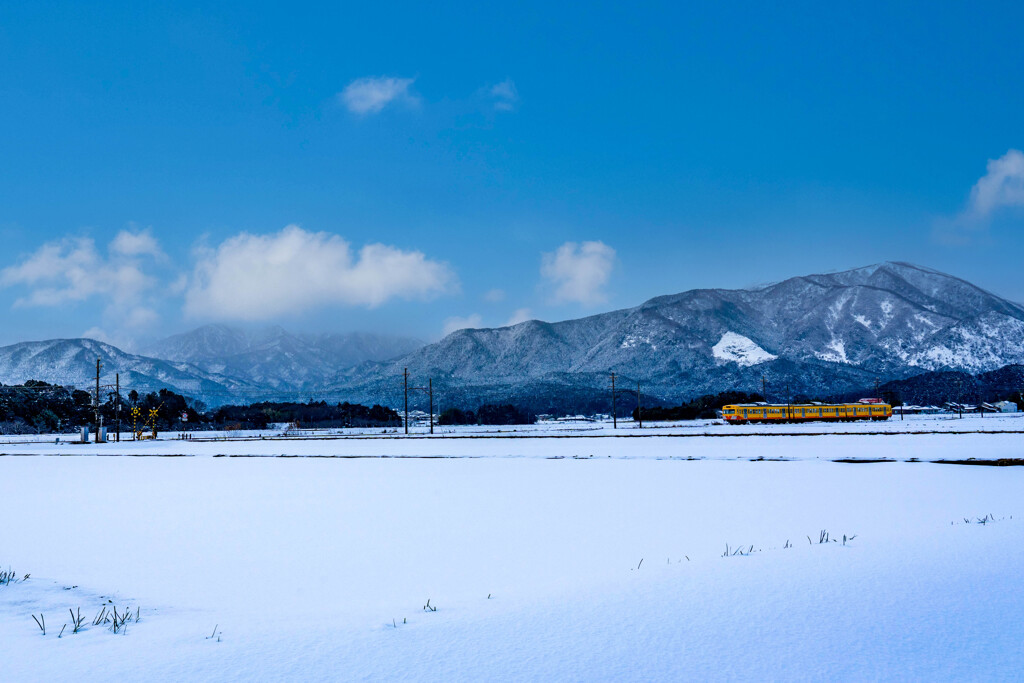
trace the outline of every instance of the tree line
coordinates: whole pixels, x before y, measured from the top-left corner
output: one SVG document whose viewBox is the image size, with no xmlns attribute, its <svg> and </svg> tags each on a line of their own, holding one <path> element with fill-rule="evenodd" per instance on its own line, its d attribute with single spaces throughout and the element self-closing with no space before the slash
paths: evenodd
<svg viewBox="0 0 1024 683">
<path fill-rule="evenodd" d="M 333 405 L 323 401 L 315 402 L 311 401 L 307 403 L 283 402 L 260 402 L 243 406 L 235 405 L 223 405 L 211 414 L 211 422 L 218 425 L 262 430 L 272 423 L 294 423 L 300 426 L 333 427 L 354 427 L 401 426 L 402 418 L 396 411 L 379 405 L 367 406 L 345 402 Z"/>
<path fill-rule="evenodd" d="M 645 421 L 668 421 L 702 419 L 712 419 L 718 417 L 718 412 L 724 405 L 759 402 L 764 400 L 760 394 L 737 391 L 727 391 L 711 395 L 704 395 L 675 407 L 666 407 L 656 406 L 648 408 L 634 408 L 632 415 L 634 420 L 641 418 Z"/>
<path fill-rule="evenodd" d="M 532 416 L 512 405 L 483 404 L 475 411 L 456 408 L 448 408 L 440 414 L 437 421 L 438 425 L 514 425 L 531 424 L 536 421 Z"/>
<path fill-rule="evenodd" d="M 76 426 L 89 422 L 92 415 L 92 395 L 86 391 L 74 390 L 40 381 L 30 380 L 20 386 L 0 386 L 0 434 L 72 431 Z"/>
<path fill-rule="evenodd" d="M 142 394 L 134 390 L 120 397 L 113 391 L 102 394 L 99 410 L 104 425 L 113 430 L 117 420 L 119 402 L 121 431 L 130 431 L 133 426 L 133 408 L 137 409 L 134 420 L 136 427 L 148 431 L 155 425 L 157 431 L 224 429 L 264 429 L 272 423 L 290 423 L 312 427 L 355 427 L 400 426 L 403 420 L 395 410 L 378 405 L 369 407 L 358 404 L 317 402 L 260 402 L 244 405 L 225 405 L 209 411 L 205 404 L 167 389 L 156 391 Z M 85 426 L 95 429 L 96 413 L 92 393 L 29 379 L 23 385 L 11 386 L 0 385 L 0 434 L 41 433 L 72 433 Z M 150 416 L 155 409 L 155 420 L 151 421 Z"/>
</svg>

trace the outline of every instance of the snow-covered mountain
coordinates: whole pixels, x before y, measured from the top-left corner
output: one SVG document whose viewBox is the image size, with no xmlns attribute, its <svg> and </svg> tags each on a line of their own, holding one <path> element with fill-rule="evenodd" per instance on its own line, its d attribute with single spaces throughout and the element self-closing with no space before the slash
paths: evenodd
<svg viewBox="0 0 1024 683">
<path fill-rule="evenodd" d="M 250 333 L 219 325 L 210 325 L 149 345 L 145 355 L 127 353 L 109 344 L 90 339 L 62 339 L 20 343 L 0 348 L 0 383 L 19 384 L 31 378 L 91 390 L 95 383 L 95 360 L 101 358 L 101 382 L 110 385 L 119 373 L 123 393 L 133 390 L 148 392 L 165 387 L 213 405 L 234 401 L 251 401 L 263 399 L 293 399 L 315 395 L 326 377 L 333 377 L 341 370 L 365 362 L 386 360 L 422 346 L 422 342 L 404 338 L 358 333 L 347 334 L 293 335 L 278 327 Z"/>
<path fill-rule="evenodd" d="M 886 263 L 838 273 L 798 277 L 752 290 L 703 289 L 654 298 L 636 307 L 558 323 L 531 321 L 505 328 L 460 330 L 401 359 L 337 378 L 338 385 L 354 391 L 360 398 L 394 396 L 404 367 L 417 377 L 433 376 L 435 384 L 464 401 L 538 395 L 537 405 L 556 400 L 570 388 L 583 393 L 605 391 L 609 371 L 619 373 L 627 382 L 641 381 L 652 395 L 673 400 L 729 389 L 760 390 L 762 376 L 767 377 L 770 398 L 797 392 L 825 395 L 868 385 L 876 378 L 897 378 L 928 370 L 959 369 L 978 372 L 1024 361 L 1024 308 L 955 277 L 907 263 Z"/>
<path fill-rule="evenodd" d="M 95 384 L 96 358 L 101 360 L 101 382 L 105 385 L 113 383 L 118 373 L 123 394 L 133 390 L 143 393 L 166 387 L 195 398 L 216 398 L 259 390 L 258 386 L 241 379 L 207 372 L 187 363 L 163 360 L 127 353 L 111 345 L 91 339 L 58 339 L 36 342 L 23 342 L 0 348 L 0 382 L 7 384 L 20 384 L 31 378 L 92 391 Z"/>
<path fill-rule="evenodd" d="M 429 346 L 410 339 L 363 334 L 333 335 L 293 335 L 277 327 L 251 333 L 213 324 L 151 344 L 140 357 L 91 340 L 55 340 L 0 347 L 0 382 L 13 383 L 32 378 L 81 385 L 90 384 L 96 355 L 104 359 L 106 377 L 119 370 L 123 386 L 167 386 L 214 404 L 235 400 L 311 397 L 401 406 L 402 372 L 407 367 L 415 385 L 432 378 L 440 404 L 474 408 L 482 402 L 513 402 L 540 410 L 607 409 L 608 372 L 619 373 L 622 388 L 640 383 L 649 400 L 677 401 L 724 390 L 760 390 L 763 377 L 771 400 L 799 392 L 824 397 L 927 371 L 956 370 L 978 373 L 1024 362 L 1024 308 L 955 277 L 907 263 L 886 263 L 838 273 L 798 277 L 755 289 L 701 289 L 655 298 L 635 307 L 553 324 L 534 320 L 503 328 L 460 330 Z"/>
<path fill-rule="evenodd" d="M 209 373 L 234 377 L 269 390 L 294 391 L 314 389 L 341 370 L 367 362 L 385 361 L 408 353 L 422 346 L 423 342 L 411 338 L 361 333 L 335 334 L 292 334 L 277 326 L 251 332 L 220 325 L 207 325 L 186 333 L 175 335 L 152 344 L 145 348 L 147 355 L 191 364 Z"/>
</svg>

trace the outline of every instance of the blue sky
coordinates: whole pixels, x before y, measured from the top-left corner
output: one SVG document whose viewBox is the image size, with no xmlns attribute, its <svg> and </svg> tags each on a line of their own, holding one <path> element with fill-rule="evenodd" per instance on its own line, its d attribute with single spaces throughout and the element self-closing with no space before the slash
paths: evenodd
<svg viewBox="0 0 1024 683">
<path fill-rule="evenodd" d="M 553 321 L 640 303 L 649 297 L 699 287 L 738 287 L 887 260 L 907 260 L 956 274 L 1016 301 L 1024 300 L 1020 260 L 1024 247 L 1024 99 L 1020 4 L 769 4 L 591 3 L 426 4 L 364 3 L 312 5 L 251 3 L 193 4 L 23 3 L 0 12 L 0 303 L 0 343 L 89 333 L 124 344 L 214 321 L 315 331 L 375 330 L 433 339 L 461 324 L 492 326 L 530 316 Z"/>
</svg>

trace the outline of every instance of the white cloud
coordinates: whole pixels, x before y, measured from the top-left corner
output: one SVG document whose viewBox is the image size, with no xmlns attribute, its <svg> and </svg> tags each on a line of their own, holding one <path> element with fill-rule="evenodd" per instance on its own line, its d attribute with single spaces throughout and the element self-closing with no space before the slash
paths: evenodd
<svg viewBox="0 0 1024 683">
<path fill-rule="evenodd" d="M 121 231 L 111 243 L 109 248 L 112 254 L 131 257 L 140 256 L 149 256 L 159 259 L 164 258 L 164 254 L 157 241 L 153 236 L 151 230 L 147 229 L 135 232 L 127 231 Z"/>
<path fill-rule="evenodd" d="M 965 218 L 984 219 L 1000 208 L 1018 206 L 1024 206 L 1024 154 L 1019 150 L 1011 149 L 1001 158 L 988 161 L 986 174 L 977 181 L 971 191 Z"/>
<path fill-rule="evenodd" d="M 135 340 L 120 333 L 110 334 L 101 328 L 93 327 L 83 332 L 80 336 L 86 339 L 94 339 L 99 342 L 116 346 L 122 350 L 130 352 L 134 350 L 135 346 Z"/>
<path fill-rule="evenodd" d="M 492 289 L 483 294 L 483 300 L 487 302 L 494 303 L 500 302 L 504 300 L 506 295 L 503 289 Z"/>
<path fill-rule="evenodd" d="M 1002 157 L 988 161 L 985 175 L 980 178 L 971 189 L 967 205 L 957 216 L 939 218 L 933 225 L 932 236 L 934 241 L 949 246 L 962 246 L 987 237 L 991 217 L 1001 209 L 1024 206 L 1024 152 L 1011 148 Z"/>
<path fill-rule="evenodd" d="M 183 294 L 187 288 L 189 280 L 187 273 L 179 273 L 179 275 L 167 285 L 167 291 L 172 294 L 179 295 Z"/>
<path fill-rule="evenodd" d="M 105 256 L 97 249 L 94 239 L 86 237 L 69 238 L 45 244 L 18 264 L 4 268 L 0 273 L 0 287 L 22 286 L 28 289 L 27 294 L 17 299 L 15 306 L 56 306 L 71 302 L 84 301 L 93 297 L 106 297 L 115 305 L 126 306 L 136 301 L 155 284 L 155 279 L 145 274 L 139 253 L 128 255 L 119 250 L 138 244 L 135 234 L 123 231 L 111 242 L 109 256 Z"/>
<path fill-rule="evenodd" d="M 67 238 L 44 244 L 19 262 L 0 271 L 0 287 L 20 288 L 25 292 L 13 302 L 16 307 L 62 307 L 89 301 L 100 301 L 95 315 L 113 332 L 109 334 L 97 327 L 87 330 L 86 336 L 112 342 L 119 340 L 122 346 L 131 332 L 148 328 L 155 324 L 159 317 L 151 305 L 158 294 L 156 278 L 149 274 L 155 260 L 162 260 L 166 257 L 149 230 L 141 231 L 122 230 L 109 244 L 105 255 L 90 237 Z"/>
<path fill-rule="evenodd" d="M 504 326 L 512 326 L 533 319 L 530 309 L 526 308 L 521 308 L 516 310 L 504 324 Z"/>
<path fill-rule="evenodd" d="M 392 299 L 429 299 L 457 288 L 457 280 L 447 264 L 429 259 L 420 251 L 405 251 L 383 244 L 366 244 L 356 255 L 343 238 L 323 232 L 309 232 L 291 224 L 278 233 L 267 235 L 240 234 L 226 240 L 217 247 L 200 251 L 185 294 L 185 313 L 192 316 L 247 320 L 262 320 L 333 304 L 376 307 Z"/>
<path fill-rule="evenodd" d="M 351 112 L 362 115 L 378 113 L 389 104 L 393 102 L 403 102 L 407 104 L 414 105 L 418 103 L 418 98 L 409 92 L 415 78 L 377 77 L 363 77 L 355 80 L 348 84 L 342 92 L 337 95 L 340 102 Z"/>
<path fill-rule="evenodd" d="M 81 337 L 91 339 L 109 344 L 114 344 L 114 340 L 103 329 L 94 326 L 81 334 Z"/>
<path fill-rule="evenodd" d="M 589 305 L 600 303 L 606 300 L 605 288 L 614 269 L 616 253 L 614 249 L 600 241 L 588 241 L 581 244 L 568 242 L 559 247 L 555 252 L 542 254 L 541 276 L 554 288 L 553 299 L 557 302 L 573 302 Z"/>
<path fill-rule="evenodd" d="M 519 101 L 519 95 L 515 84 L 510 78 L 493 86 L 489 89 L 489 93 L 494 100 L 494 108 L 498 111 L 511 111 Z"/>
<path fill-rule="evenodd" d="M 443 330 L 443 335 L 446 336 L 454 332 L 462 329 L 479 328 L 482 326 L 482 317 L 478 314 L 472 314 L 465 317 L 450 317 L 445 320 Z"/>
<path fill-rule="evenodd" d="M 159 316 L 156 311 L 149 307 L 140 305 L 130 308 L 126 312 L 122 323 L 124 327 L 131 329 L 145 329 L 149 328 L 159 320 Z"/>
</svg>

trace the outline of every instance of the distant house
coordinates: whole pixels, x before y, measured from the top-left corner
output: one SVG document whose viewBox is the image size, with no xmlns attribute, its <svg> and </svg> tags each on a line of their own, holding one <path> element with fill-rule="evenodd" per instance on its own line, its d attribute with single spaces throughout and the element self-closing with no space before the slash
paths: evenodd
<svg viewBox="0 0 1024 683">
<path fill-rule="evenodd" d="M 999 412 L 1006 413 L 1013 413 L 1018 412 L 1017 404 L 1011 401 L 999 401 L 992 404 Z"/>
<path fill-rule="evenodd" d="M 936 406 L 905 405 L 896 407 L 893 409 L 895 414 L 938 414 L 943 412 L 943 408 Z"/>
</svg>

